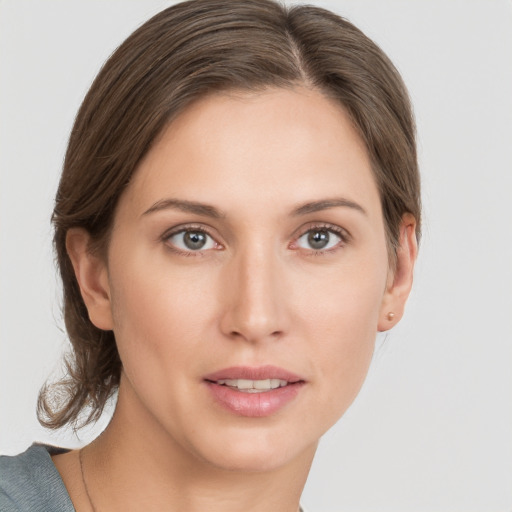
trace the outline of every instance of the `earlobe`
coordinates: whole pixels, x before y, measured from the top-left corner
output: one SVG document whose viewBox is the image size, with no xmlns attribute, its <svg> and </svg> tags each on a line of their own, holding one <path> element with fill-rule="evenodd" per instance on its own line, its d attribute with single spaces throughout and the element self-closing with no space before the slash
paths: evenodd
<svg viewBox="0 0 512 512">
<path fill-rule="evenodd" d="M 103 259 L 98 255 L 93 253 L 90 249 L 90 244 L 91 238 L 88 232 L 81 228 L 72 228 L 68 230 L 66 237 L 66 248 L 74 269 L 75 274 L 81 293 L 83 299 L 88 311 L 91 322 L 98 328 L 104 330 L 112 330 L 113 326 L 112 318 L 110 292 L 108 277 L 107 266 Z"/>
<path fill-rule="evenodd" d="M 414 267 L 417 255 L 416 222 L 415 218 L 411 214 L 407 213 L 402 218 L 400 229 L 400 235 L 399 246 L 396 253 L 396 263 L 394 271 L 390 273 L 382 303 L 378 325 L 378 331 L 387 331 L 399 322 L 403 315 L 406 302 L 412 287 Z"/>
</svg>

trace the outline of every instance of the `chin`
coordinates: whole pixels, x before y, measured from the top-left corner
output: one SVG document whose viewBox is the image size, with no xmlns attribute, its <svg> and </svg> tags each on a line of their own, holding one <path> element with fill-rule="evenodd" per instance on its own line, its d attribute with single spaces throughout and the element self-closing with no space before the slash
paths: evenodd
<svg viewBox="0 0 512 512">
<path fill-rule="evenodd" d="M 288 436 L 285 441 L 278 435 L 273 435 L 269 432 L 261 432 L 260 428 L 250 434 L 246 432 L 238 435 L 228 436 L 224 443 L 219 438 L 215 444 L 207 443 L 206 449 L 199 455 L 209 464 L 226 471 L 255 473 L 276 471 L 302 458 L 310 463 L 317 448 L 318 440 L 305 445 L 303 440 L 293 440 L 293 436 Z M 298 447 L 302 444 L 302 448 Z"/>
<path fill-rule="evenodd" d="M 295 464 L 302 460 L 304 464 L 310 465 L 317 450 L 318 440 L 299 448 L 299 442 L 275 442 L 268 444 L 255 442 L 245 443 L 235 446 L 224 452 L 223 463 L 223 467 L 230 471 L 236 471 L 252 473 L 277 471 L 291 464 Z"/>
</svg>

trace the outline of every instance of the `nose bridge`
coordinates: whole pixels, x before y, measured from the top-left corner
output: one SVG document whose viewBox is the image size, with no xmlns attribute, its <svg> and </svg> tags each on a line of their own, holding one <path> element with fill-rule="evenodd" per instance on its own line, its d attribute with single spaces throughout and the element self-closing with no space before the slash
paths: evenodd
<svg viewBox="0 0 512 512">
<path fill-rule="evenodd" d="M 224 331 L 231 336 L 242 337 L 248 341 L 255 342 L 282 334 L 285 330 L 282 299 L 280 295 L 282 288 L 279 258 L 271 244 L 260 243 L 247 246 L 239 251 L 233 258 L 227 284 L 229 290 L 224 321 Z"/>
</svg>

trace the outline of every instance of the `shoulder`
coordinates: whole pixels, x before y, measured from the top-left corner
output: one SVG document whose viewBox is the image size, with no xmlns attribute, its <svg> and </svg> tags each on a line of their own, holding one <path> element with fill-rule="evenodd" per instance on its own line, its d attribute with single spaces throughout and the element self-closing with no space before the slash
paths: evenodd
<svg viewBox="0 0 512 512">
<path fill-rule="evenodd" d="M 0 456 L 0 511 L 5 512 L 22 512 L 26 511 L 37 512 L 74 512 L 74 508 L 60 476 L 51 458 L 49 450 L 53 452 L 51 448 L 41 445 L 33 445 L 23 453 L 15 456 Z"/>
</svg>

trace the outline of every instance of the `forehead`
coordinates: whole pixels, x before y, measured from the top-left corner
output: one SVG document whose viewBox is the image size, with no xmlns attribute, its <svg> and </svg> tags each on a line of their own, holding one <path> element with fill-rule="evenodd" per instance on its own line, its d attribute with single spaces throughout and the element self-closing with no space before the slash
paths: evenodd
<svg viewBox="0 0 512 512">
<path fill-rule="evenodd" d="M 263 211 L 281 204 L 283 208 L 320 197 L 348 195 L 351 200 L 365 203 L 365 209 L 380 213 L 380 202 L 367 152 L 348 115 L 340 104 L 316 91 L 300 87 L 292 89 L 270 89 L 260 92 L 231 92 L 212 95 L 198 100 L 182 112 L 163 132 L 141 163 L 127 192 L 133 208 L 143 209 L 166 196 L 189 200 L 218 204 L 224 210 L 253 206 Z"/>
</svg>

